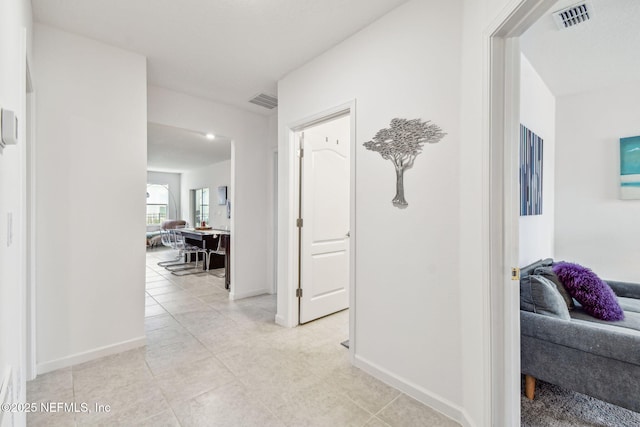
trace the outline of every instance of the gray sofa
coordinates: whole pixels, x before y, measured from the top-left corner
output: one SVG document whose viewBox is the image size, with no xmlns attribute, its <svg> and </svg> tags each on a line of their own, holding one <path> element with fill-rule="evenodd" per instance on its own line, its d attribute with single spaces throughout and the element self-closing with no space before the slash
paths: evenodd
<svg viewBox="0 0 640 427">
<path fill-rule="evenodd" d="M 577 303 L 575 309 L 570 311 L 570 321 L 521 309 L 521 372 L 526 375 L 526 395 L 532 400 L 535 387 L 535 378 L 597 398 L 640 413 L 640 284 L 611 281 L 605 280 L 617 295 L 619 303 L 625 312 L 625 319 L 617 322 L 607 322 L 591 317 Z M 545 259 L 521 269 L 521 280 L 526 280 L 538 267 L 551 265 L 553 260 Z"/>
</svg>

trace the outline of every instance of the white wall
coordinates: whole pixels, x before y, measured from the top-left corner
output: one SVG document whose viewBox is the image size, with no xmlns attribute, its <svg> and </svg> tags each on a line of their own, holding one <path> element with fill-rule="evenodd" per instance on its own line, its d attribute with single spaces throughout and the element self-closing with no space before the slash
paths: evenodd
<svg viewBox="0 0 640 427">
<path fill-rule="evenodd" d="M 267 276 L 267 229 L 270 225 L 268 221 L 267 191 L 268 185 L 267 163 L 269 138 L 267 117 L 191 96 L 156 87 L 149 87 L 148 106 L 149 121 L 186 129 L 209 131 L 232 138 L 231 186 L 233 190 L 231 202 L 231 291 L 230 298 L 236 299 L 269 292 L 272 287 L 271 278 Z"/>
<path fill-rule="evenodd" d="M 193 224 L 193 219 L 194 215 L 192 202 L 191 191 L 200 188 L 209 188 L 209 206 L 210 212 L 208 225 L 221 229 L 229 229 L 231 220 L 227 218 L 227 210 L 226 205 L 218 205 L 218 195 L 217 190 L 219 186 L 227 186 L 227 198 L 230 198 L 233 191 L 230 184 L 231 164 L 230 160 L 219 162 L 204 167 L 191 170 L 182 174 L 181 198 L 186 202 L 182 206 L 182 218 L 194 225 L 198 226 L 200 224 Z"/>
<path fill-rule="evenodd" d="M 356 365 L 398 386 L 415 397 L 459 419 L 463 418 L 462 401 L 460 299 L 458 270 L 459 236 L 460 76 L 462 5 L 460 1 L 411 1 L 279 81 L 279 224 L 278 315 L 283 323 L 292 324 L 297 314 L 292 308 L 295 234 L 291 166 L 293 155 L 287 127 L 351 100 L 356 100 L 356 222 L 354 232 L 356 255 L 355 347 Z M 413 167 L 405 175 L 405 190 L 409 207 L 401 211 L 391 204 L 395 191 L 395 173 L 392 163 L 361 146 L 395 117 L 431 119 L 449 134 L 440 143 L 426 146 Z"/>
<path fill-rule="evenodd" d="M 38 286 L 37 290 L 38 340 L 37 358 L 39 373 L 121 350 L 144 344 L 144 291 L 145 251 L 143 236 L 145 232 L 146 146 L 146 63 L 144 57 L 43 25 L 35 25 L 35 55 L 38 80 L 37 109 L 37 226 Z"/>
<path fill-rule="evenodd" d="M 554 256 L 554 207 L 555 133 L 555 98 L 525 56 L 521 54 L 520 109 L 520 120 L 523 125 L 543 139 L 543 202 L 541 215 L 519 216 L 519 266 L 525 266 L 537 260 Z"/>
<path fill-rule="evenodd" d="M 31 64 L 32 23 L 30 2 L 25 0 L 0 1 L 0 107 L 14 111 L 19 121 L 19 140 L 17 146 L 7 146 L 0 156 L 0 384 L 9 379 L 4 376 L 9 371 L 12 379 L 7 400 L 11 402 L 25 401 L 26 357 L 26 311 L 25 307 L 26 271 L 25 261 L 26 239 L 26 159 L 25 120 L 26 116 L 25 77 L 25 65 L 27 55 Z M 0 413 L 0 425 L 25 425 L 25 413 Z M 8 245 L 8 214 L 12 214 L 12 244 Z"/>
<path fill-rule="evenodd" d="M 461 90 L 460 177 L 461 185 L 459 194 L 460 206 L 460 252 L 459 257 L 460 279 L 460 307 L 462 315 L 462 365 L 464 410 L 471 425 L 487 426 L 492 424 L 492 398 L 491 393 L 492 369 L 503 369 L 498 366 L 492 366 L 489 346 L 491 342 L 490 313 L 486 308 L 490 297 L 489 268 L 489 231 L 487 227 L 489 219 L 485 215 L 489 201 L 489 153 L 486 135 L 489 120 L 488 111 L 489 100 L 487 90 L 489 48 L 488 44 L 489 30 L 498 19 L 503 20 L 505 16 L 503 9 L 512 8 L 516 2 L 512 0 L 465 0 L 463 15 L 463 45 Z"/>
<path fill-rule="evenodd" d="M 277 293 L 277 268 L 278 214 L 277 191 L 278 181 L 277 177 L 278 173 L 278 162 L 277 158 L 278 138 L 278 118 L 277 114 L 272 114 L 268 120 L 268 150 L 267 154 L 268 176 L 267 203 L 267 246 L 266 250 L 268 255 L 267 260 L 267 276 L 272 280 L 270 293 Z"/>
<path fill-rule="evenodd" d="M 640 106 L 638 102 L 640 91 L 639 85 L 619 85 L 581 94 L 561 96 L 557 98 L 556 220 L 555 250 L 556 258 L 580 263 L 592 269 L 603 278 L 640 282 L 640 271 L 637 266 L 640 255 L 640 230 L 638 226 L 640 215 L 640 200 L 620 200 L 619 195 L 619 138 L 640 135 Z"/>
<path fill-rule="evenodd" d="M 168 219 L 181 219 L 182 212 L 181 210 L 182 206 L 181 201 L 181 174 L 177 173 L 171 173 L 151 171 L 147 171 L 147 183 L 151 184 L 168 185 L 169 193 L 168 214 Z"/>
</svg>

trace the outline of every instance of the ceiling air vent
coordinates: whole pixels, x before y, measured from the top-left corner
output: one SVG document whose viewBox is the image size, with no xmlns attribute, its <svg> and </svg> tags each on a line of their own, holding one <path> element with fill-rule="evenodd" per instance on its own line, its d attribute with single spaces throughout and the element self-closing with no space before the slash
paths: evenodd
<svg viewBox="0 0 640 427">
<path fill-rule="evenodd" d="M 583 2 L 555 12 L 552 14 L 559 29 L 564 29 L 572 27 L 589 20 L 593 17 L 593 8 L 589 2 Z"/>
<path fill-rule="evenodd" d="M 276 96 L 261 93 L 249 100 L 249 102 L 260 106 L 268 109 L 272 109 L 278 106 L 278 101 Z"/>
</svg>

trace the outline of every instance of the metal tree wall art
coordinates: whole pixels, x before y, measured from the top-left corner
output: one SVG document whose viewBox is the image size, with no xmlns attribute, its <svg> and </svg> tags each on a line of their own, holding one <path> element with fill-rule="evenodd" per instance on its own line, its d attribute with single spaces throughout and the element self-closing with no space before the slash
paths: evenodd
<svg viewBox="0 0 640 427">
<path fill-rule="evenodd" d="M 413 166 L 416 156 L 420 154 L 425 143 L 437 143 L 446 135 L 440 127 L 428 121 L 417 119 L 410 120 L 395 118 L 390 121 L 390 127 L 379 130 L 371 141 L 367 141 L 363 145 L 369 150 L 379 152 L 384 159 L 391 160 L 395 167 L 396 173 L 396 194 L 392 201 L 393 205 L 400 208 L 409 206 L 405 199 L 403 182 L 404 172 Z"/>
</svg>

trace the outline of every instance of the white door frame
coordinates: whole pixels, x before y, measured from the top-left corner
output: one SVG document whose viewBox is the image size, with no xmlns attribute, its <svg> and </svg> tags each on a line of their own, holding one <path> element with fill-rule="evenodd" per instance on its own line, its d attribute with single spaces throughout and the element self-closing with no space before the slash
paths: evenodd
<svg viewBox="0 0 640 427">
<path fill-rule="evenodd" d="M 28 129 L 25 133 L 26 153 L 26 172 L 28 177 L 27 182 L 25 208 L 27 228 L 28 232 L 25 234 L 26 244 L 25 254 L 28 259 L 26 264 L 28 269 L 27 274 L 27 317 L 26 380 L 35 379 L 37 372 L 36 349 L 36 286 L 37 282 L 36 269 L 37 256 L 36 243 L 36 214 L 37 210 L 36 199 L 36 157 L 35 134 L 35 122 L 36 100 L 31 78 L 30 68 L 27 61 L 27 79 L 28 83 L 25 107 L 26 117 L 30 118 L 25 123 Z"/>
<path fill-rule="evenodd" d="M 357 233 L 356 226 L 356 208 L 355 204 L 356 196 L 356 102 L 353 100 L 296 121 L 286 126 L 285 131 L 289 147 L 289 154 L 287 159 L 289 184 L 287 206 L 288 221 L 287 226 L 289 232 L 287 242 L 288 250 L 285 252 L 291 255 L 287 264 L 285 292 L 287 304 L 286 311 L 277 310 L 287 317 L 281 321 L 287 326 L 292 327 L 297 326 L 297 298 L 294 291 L 297 287 L 298 267 L 298 255 L 296 219 L 298 215 L 297 194 L 299 177 L 297 173 L 297 152 L 299 144 L 295 137 L 295 133 L 314 124 L 326 121 L 343 114 L 350 114 L 350 207 L 349 272 L 349 335 L 350 345 L 349 350 L 352 363 L 354 358 L 356 342 L 355 331 L 356 292 L 355 259 L 356 254 L 355 245 Z M 278 282 L 283 283 L 285 277 L 279 277 Z"/>
<path fill-rule="evenodd" d="M 29 58 L 27 29 L 23 29 L 22 33 L 21 50 L 23 61 L 21 73 L 21 100 L 22 104 L 19 118 L 24 121 L 23 136 L 18 143 L 21 157 L 21 211 L 20 227 L 21 245 L 20 262 L 21 292 L 24 327 L 21 332 L 24 336 L 22 345 L 24 370 L 21 374 L 25 380 L 33 380 L 37 374 L 36 345 L 36 220 L 36 133 L 35 128 L 36 98 L 31 69 L 31 62 Z"/>
<path fill-rule="evenodd" d="M 230 270 L 229 287 L 229 299 L 232 300 L 237 299 L 235 296 L 235 290 L 236 268 L 237 263 L 235 238 L 236 234 L 235 215 L 234 209 L 237 209 L 236 198 L 236 144 L 235 139 L 231 139 L 230 144 L 231 153 L 230 158 L 230 198 L 228 194 L 228 203 L 230 203 L 229 233 L 230 231 L 229 242 L 230 247 L 229 254 L 231 258 L 229 265 Z M 228 205 L 225 209 L 229 209 Z"/>
<path fill-rule="evenodd" d="M 487 126 L 485 137 L 489 155 L 489 166 L 483 170 L 485 181 L 489 183 L 489 214 L 485 223 L 489 230 L 489 305 L 491 336 L 491 393 L 492 409 L 490 425 L 520 425 L 520 340 L 519 285 L 511 277 L 511 268 L 518 267 L 518 230 L 519 210 L 518 156 L 520 85 L 520 51 L 518 38 L 554 4 L 557 0 L 513 0 L 485 33 L 485 56 L 488 67 L 484 84 L 487 96 L 483 121 Z"/>
<path fill-rule="evenodd" d="M 278 218 L 279 214 L 278 197 L 278 171 L 279 167 L 278 162 L 278 147 L 272 148 L 269 152 L 271 157 L 271 188 L 270 199 L 272 204 L 271 209 L 271 213 L 272 217 L 270 222 L 271 238 L 272 244 L 269 249 L 273 254 L 271 258 L 271 273 L 272 281 L 270 289 L 271 294 L 276 294 L 277 290 L 278 276 L 277 278 L 278 262 Z"/>
</svg>

